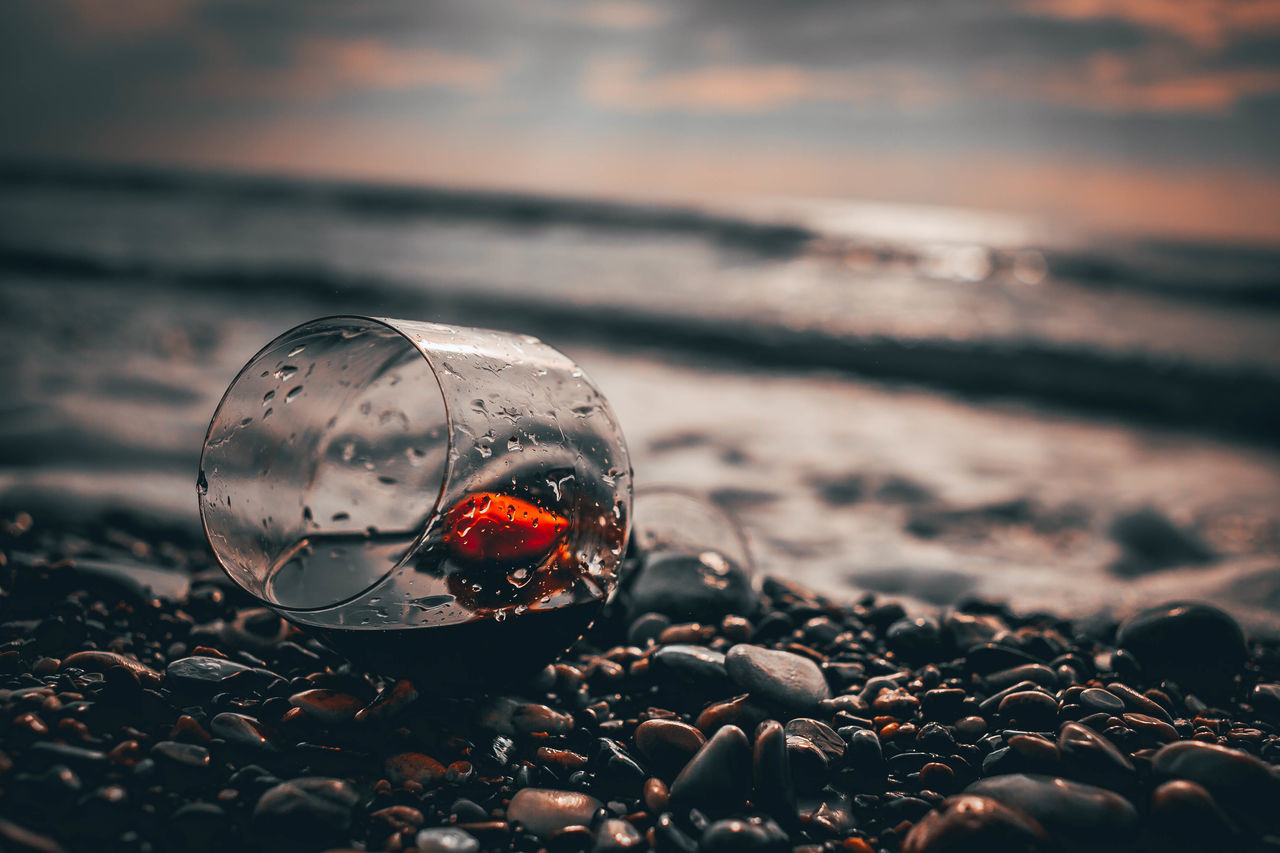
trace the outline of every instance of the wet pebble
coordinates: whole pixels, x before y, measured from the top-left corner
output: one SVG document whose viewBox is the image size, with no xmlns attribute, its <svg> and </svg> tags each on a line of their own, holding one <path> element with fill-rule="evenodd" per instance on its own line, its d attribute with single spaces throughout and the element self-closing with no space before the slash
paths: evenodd
<svg viewBox="0 0 1280 853">
<path fill-rule="evenodd" d="M 1273 831 L 1280 830 L 1280 810 L 1275 807 L 1280 801 L 1280 775 L 1267 763 L 1246 752 L 1219 745 L 1194 741 L 1179 741 L 1160 748 L 1151 759 L 1152 770 L 1158 778 L 1185 779 L 1199 784 L 1211 792 L 1222 806 L 1238 817 L 1257 827 Z"/>
<path fill-rule="evenodd" d="M 621 819 L 611 818 L 601 822 L 594 835 L 594 845 L 593 850 L 597 853 L 617 853 L 623 851 L 648 849 L 644 838 L 632 823 Z"/>
<path fill-rule="evenodd" d="M 724 726 L 715 733 L 681 771 L 670 786 L 671 806 L 675 809 L 699 808 L 710 815 L 742 806 L 750 792 L 752 776 L 752 759 L 751 748 L 743 730 L 735 726 Z"/>
<path fill-rule="evenodd" d="M 582 826 L 591 827 L 603 805 L 598 799 L 582 792 L 534 788 L 525 788 L 516 792 L 507 807 L 506 815 L 509 822 L 519 824 L 529 833 L 544 838 L 559 830 L 572 826 Z"/>
<path fill-rule="evenodd" d="M 726 819 L 713 822 L 702 833 L 698 848 L 701 853 L 783 853 L 791 850 L 788 835 L 772 820 L 757 818 L 744 819 Z"/>
<path fill-rule="evenodd" d="M 315 688 L 290 695 L 288 702 L 295 708 L 300 710 L 303 716 L 324 726 L 337 726 L 353 721 L 357 713 L 365 706 L 365 702 L 353 695 L 339 691 L 322 688 Z"/>
<path fill-rule="evenodd" d="M 289 849 L 298 847 L 316 849 L 343 844 L 347 839 L 354 808 L 360 797 L 351 785 L 339 779 L 320 777 L 302 777 L 281 783 L 267 790 L 258 800 L 252 812 L 252 828 L 255 835 L 264 845 L 276 845 Z"/>
<path fill-rule="evenodd" d="M 426 754 L 414 752 L 406 752 L 390 756 L 384 763 L 384 769 L 391 784 L 395 786 L 400 786 L 407 782 L 414 782 L 425 787 L 433 784 L 445 777 L 446 769 L 440 762 Z"/>
<path fill-rule="evenodd" d="M 1116 793 L 1094 786 L 1055 777 L 1017 773 L 982 779 L 969 786 L 966 792 L 996 800 L 1009 807 L 1026 813 L 1038 822 L 1069 851 L 1126 850 L 1131 848 L 1139 830 L 1139 813 L 1128 800 Z"/>
<path fill-rule="evenodd" d="M 115 668 L 123 668 L 133 673 L 144 684 L 149 687 L 158 687 L 163 682 L 160 673 L 133 658 L 120 654 L 104 651 L 81 651 L 70 655 L 62 660 L 60 669 L 81 669 L 90 672 L 104 673 Z"/>
<path fill-rule="evenodd" d="M 275 752 L 276 748 L 269 738 L 262 724 L 252 717 L 234 712 L 223 712 L 215 716 L 210 722 L 210 728 L 213 735 L 222 738 L 232 745 L 267 752 Z"/>
<path fill-rule="evenodd" d="M 678 771 L 702 747 L 706 739 L 700 730 L 686 723 L 676 720 L 657 719 L 644 721 L 635 729 L 634 740 L 637 751 L 657 767 Z"/>
<path fill-rule="evenodd" d="M 661 613 L 676 621 L 716 622 L 728 615 L 750 615 L 756 608 L 756 594 L 749 574 L 732 560 L 715 551 L 706 551 L 695 554 L 659 551 L 644 557 L 636 569 L 624 596 L 628 614 L 633 618 L 647 612 Z"/>
<path fill-rule="evenodd" d="M 170 662 L 165 671 L 165 680 L 168 685 L 175 689 L 209 693 L 217 692 L 223 682 L 236 675 L 248 671 L 251 667 L 229 660 L 207 656 L 191 656 Z"/>
<path fill-rule="evenodd" d="M 831 696 L 830 689 L 820 668 L 812 660 L 793 653 L 767 649 L 751 644 L 739 644 L 732 647 L 725 656 L 725 664 L 731 678 L 754 698 L 764 702 L 802 712 L 813 708 Z"/>
<path fill-rule="evenodd" d="M 417 850 L 421 853 L 480 853 L 482 848 L 479 841 L 472 835 L 460 829 L 453 827 L 434 827 L 418 831 L 415 841 Z"/>
<path fill-rule="evenodd" d="M 1054 849 L 1048 834 L 1037 821 L 1025 813 L 988 797 L 966 794 L 947 799 L 938 808 L 927 815 L 913 827 L 903 843 L 902 853 L 969 853 L 976 850 L 985 853 L 1035 853 Z"/>
<path fill-rule="evenodd" d="M 1146 672 L 1157 677 L 1171 679 L 1184 686 L 1211 689 L 1223 689 L 1245 659 L 1247 652 L 1244 635 L 1238 623 L 1226 612 L 1209 604 L 1194 602 L 1171 602 L 1144 610 L 1126 619 L 1117 630 L 1117 644 L 1135 655 Z"/>
</svg>

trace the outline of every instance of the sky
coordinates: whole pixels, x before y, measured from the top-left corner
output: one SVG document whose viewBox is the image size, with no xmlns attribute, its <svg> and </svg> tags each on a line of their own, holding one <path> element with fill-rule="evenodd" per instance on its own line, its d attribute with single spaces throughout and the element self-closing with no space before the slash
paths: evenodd
<svg viewBox="0 0 1280 853">
<path fill-rule="evenodd" d="M 9 0 L 0 9 L 1 159 L 115 161 L 644 200 L 729 200 L 790 197 L 972 207 L 1028 214 L 1094 230 L 1280 243 L 1280 0 L 489 0 Z"/>
</svg>

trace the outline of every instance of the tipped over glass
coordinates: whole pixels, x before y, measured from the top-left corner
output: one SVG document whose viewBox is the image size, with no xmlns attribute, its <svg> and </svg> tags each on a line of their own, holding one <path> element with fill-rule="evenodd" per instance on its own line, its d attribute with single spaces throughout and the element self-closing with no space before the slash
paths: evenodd
<svg viewBox="0 0 1280 853">
<path fill-rule="evenodd" d="M 214 414 L 204 445 L 198 484 L 201 517 L 213 552 L 232 579 L 255 597 L 371 671 L 411 677 L 425 691 L 468 692 L 528 675 L 563 651 L 587 628 L 613 590 L 629 533 L 632 491 L 630 460 L 616 419 L 597 387 L 563 354 L 533 337 L 414 321 L 341 316 L 314 320 L 286 332 L 255 355 L 233 381 Z"/>
</svg>

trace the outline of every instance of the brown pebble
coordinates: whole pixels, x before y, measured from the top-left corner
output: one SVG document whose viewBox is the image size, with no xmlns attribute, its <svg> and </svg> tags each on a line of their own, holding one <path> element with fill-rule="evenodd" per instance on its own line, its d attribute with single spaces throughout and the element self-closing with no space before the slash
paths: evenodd
<svg viewBox="0 0 1280 853">
<path fill-rule="evenodd" d="M 1046 738 L 1035 735 L 1020 734 L 1008 738 L 1008 746 L 1023 757 L 1031 761 L 1055 763 L 1059 757 L 1059 751 L 1057 745 Z"/>
<path fill-rule="evenodd" d="M 921 784 L 925 789 L 947 794 L 955 784 L 955 773 L 949 766 L 940 762 L 931 762 L 926 764 L 921 768 L 919 778 Z"/>
<path fill-rule="evenodd" d="M 390 782 L 395 786 L 401 786 L 410 781 L 426 786 L 436 783 L 445 776 L 446 769 L 439 761 L 423 753 L 406 752 L 389 757 L 384 763 L 384 769 Z"/>
<path fill-rule="evenodd" d="M 695 645 L 701 645 L 710 641 L 715 635 L 715 626 L 705 626 L 699 623 L 682 623 L 669 626 L 661 631 L 656 640 L 658 645 L 686 644 Z"/>
<path fill-rule="evenodd" d="M 743 694 L 730 700 L 714 703 L 703 710 L 695 720 L 695 727 L 708 736 L 726 725 L 735 725 L 746 730 L 752 730 L 768 717 L 768 713 L 751 702 L 748 694 Z"/>
<path fill-rule="evenodd" d="M 588 760 L 585 756 L 567 749 L 560 749 L 543 746 L 538 748 L 535 752 L 535 759 L 541 764 L 556 767 L 567 770 L 575 770 L 583 768 L 588 764 Z"/>
<path fill-rule="evenodd" d="M 169 740 L 203 744 L 212 740 L 212 736 L 199 722 L 189 715 L 184 714 L 177 719 L 168 736 Z"/>
<path fill-rule="evenodd" d="M 902 853 L 961 853 L 965 851 L 1047 851 L 1052 849 L 1048 835 L 1040 823 L 1021 811 L 984 796 L 960 795 L 947 800 L 912 827 L 902 846 Z"/>
<path fill-rule="evenodd" d="M 90 672 L 103 673 L 114 667 L 124 667 L 132 671 L 139 679 L 142 684 L 148 687 L 159 687 L 163 679 L 160 673 L 135 659 L 121 654 L 103 651 L 89 650 L 74 653 L 62 661 L 61 670 L 76 668 Z"/>
<path fill-rule="evenodd" d="M 1161 743 L 1167 743 L 1180 740 L 1178 733 L 1173 726 L 1161 720 L 1149 715 L 1138 713 L 1125 713 L 1122 718 L 1124 723 L 1133 729 L 1147 736 L 1152 742 Z"/>
<path fill-rule="evenodd" d="M 660 779 L 651 777 L 643 785 L 643 800 L 649 812 L 656 814 L 666 811 L 669 800 L 669 790 L 666 784 Z"/>
<path fill-rule="evenodd" d="M 636 749 L 643 756 L 663 768 L 679 770 L 705 743 L 705 737 L 699 729 L 677 720 L 653 719 L 642 723 L 636 728 L 633 738 Z"/>
<path fill-rule="evenodd" d="M 347 693 L 323 688 L 316 688 L 297 693 L 289 697 L 290 704 L 305 716 L 325 726 L 333 726 L 352 721 L 365 704 L 357 697 Z"/>
</svg>

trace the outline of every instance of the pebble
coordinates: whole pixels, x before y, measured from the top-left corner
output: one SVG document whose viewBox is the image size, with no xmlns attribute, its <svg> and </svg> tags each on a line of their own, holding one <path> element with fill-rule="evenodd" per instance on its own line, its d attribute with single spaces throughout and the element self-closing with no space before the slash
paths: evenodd
<svg viewBox="0 0 1280 853">
<path fill-rule="evenodd" d="M 637 751 L 656 767 L 676 772 L 702 747 L 706 740 L 705 736 L 695 727 L 677 720 L 654 719 L 643 722 L 635 729 L 634 740 Z"/>
<path fill-rule="evenodd" d="M 350 784 L 340 779 L 320 777 L 301 777 L 280 783 L 269 789 L 259 798 L 252 812 L 252 830 L 264 845 L 277 844 L 289 847 L 297 846 L 317 849 L 345 843 L 352 819 L 352 811 L 361 797 Z"/>
<path fill-rule="evenodd" d="M 831 697 L 830 689 L 820 668 L 810 659 L 788 652 L 772 650 L 749 644 L 739 644 L 732 647 L 725 656 L 725 663 L 730 677 L 744 689 L 748 690 L 753 699 L 802 712 L 814 708 L 821 702 Z"/>
<path fill-rule="evenodd" d="M 165 681 L 171 688 L 210 693 L 217 692 L 222 682 L 252 668 L 230 660 L 206 656 L 192 656 L 170 662 L 165 671 Z"/>
<path fill-rule="evenodd" d="M 889 626 L 885 633 L 885 644 L 896 656 L 908 662 L 917 663 L 933 659 L 941 654 L 943 646 L 942 632 L 937 620 L 929 617 L 920 617 L 913 619 L 900 619 Z"/>
<path fill-rule="evenodd" d="M 967 794 L 949 798 L 914 825 L 903 843 L 902 853 L 970 853 L 975 850 L 984 853 L 1048 853 L 1053 847 L 1047 832 L 1037 821 L 1025 813 L 988 797 Z"/>
<path fill-rule="evenodd" d="M 597 853 L 616 853 L 620 851 L 648 849 L 644 838 L 632 823 L 622 819 L 612 818 L 602 821 L 594 836 L 594 845 L 593 850 Z"/>
<path fill-rule="evenodd" d="M 707 551 L 697 554 L 658 552 L 647 555 L 634 570 L 623 598 L 630 619 L 648 612 L 661 613 L 678 622 L 717 622 L 729 615 L 751 615 L 757 607 L 757 597 L 749 574 L 735 562 L 716 551 Z"/>
<path fill-rule="evenodd" d="M 787 853 L 792 849 L 788 837 L 774 821 L 758 818 L 745 819 L 726 819 L 713 822 L 702 833 L 698 848 L 701 853 Z"/>
<path fill-rule="evenodd" d="M 715 689 L 726 681 L 728 676 L 725 654 L 702 646 L 683 644 L 672 644 L 657 649 L 650 658 L 652 667 L 658 672 L 668 674 L 687 683 L 697 685 L 702 689 Z"/>
<path fill-rule="evenodd" d="M 404 752 L 389 757 L 384 763 L 384 769 L 391 784 L 395 786 L 401 786 L 408 782 L 414 782 L 425 787 L 433 784 L 444 778 L 447 769 L 440 762 L 428 755 L 416 752 Z"/>
<path fill-rule="evenodd" d="M 744 731 L 736 726 L 727 725 L 718 730 L 680 772 L 670 786 L 671 805 L 675 809 L 698 808 L 709 814 L 731 810 L 742 805 L 750 793 L 752 777 L 752 755 L 750 745 Z"/>
<path fill-rule="evenodd" d="M 1017 773 L 982 779 L 970 785 L 965 792 L 997 800 L 1006 806 L 1026 813 L 1047 830 L 1067 851 L 1116 850 L 1130 850 L 1139 831 L 1139 816 L 1133 805 L 1119 794 L 1094 786 L 1055 777 Z"/>
<path fill-rule="evenodd" d="M 1108 691 L 1098 688 L 1089 688 L 1082 691 L 1078 698 L 1079 703 L 1093 712 L 1103 712 L 1117 716 L 1124 712 L 1125 704 L 1121 699 Z"/>
<path fill-rule="evenodd" d="M 113 668 L 122 667 L 132 672 L 145 686 L 158 687 L 162 682 L 162 675 L 134 658 L 112 652 L 100 651 L 80 651 L 72 654 L 62 660 L 60 671 L 75 668 L 91 672 L 104 673 Z"/>
<path fill-rule="evenodd" d="M 796 799 L 792 772 L 784 727 L 777 720 L 770 720 L 761 724 L 756 731 L 752 754 L 752 772 L 754 784 L 754 794 L 753 801 L 758 808 L 779 818 L 790 819 L 796 815 Z"/>
<path fill-rule="evenodd" d="M 1171 602 L 1146 609 L 1126 619 L 1117 630 L 1116 644 L 1136 655 L 1145 672 L 1158 677 L 1170 679 L 1186 687 L 1215 690 L 1223 689 L 1246 658 L 1247 652 L 1244 634 L 1237 622 L 1223 610 L 1205 603 L 1187 602 Z"/>
<path fill-rule="evenodd" d="M 344 692 L 322 688 L 315 688 L 291 695 L 288 699 L 290 705 L 300 710 L 305 717 L 324 726 L 337 726 L 353 721 L 358 712 L 367 704 L 356 696 Z"/>
<path fill-rule="evenodd" d="M 482 848 L 479 841 L 472 835 L 463 830 L 453 827 L 436 827 L 424 829 L 418 832 L 415 841 L 417 850 L 421 853 L 480 853 Z"/>
<path fill-rule="evenodd" d="M 506 814 L 508 822 L 520 824 L 527 832 L 544 839 L 555 832 L 569 826 L 592 826 L 597 813 L 604 807 L 601 801 L 583 792 L 534 788 L 523 788 L 515 793 L 507 807 Z"/>
<path fill-rule="evenodd" d="M 1152 770 L 1157 777 L 1183 779 L 1198 783 L 1209 791 L 1233 815 L 1268 831 L 1280 831 L 1280 775 L 1267 763 L 1246 752 L 1219 745 L 1194 741 L 1179 741 L 1160 748 L 1151 758 Z"/>
<path fill-rule="evenodd" d="M 1074 722 L 1067 722 L 1062 727 L 1056 744 L 1067 766 L 1073 770 L 1072 776 L 1106 787 L 1117 784 L 1126 785 L 1135 771 L 1132 761 L 1120 752 L 1110 740 L 1087 727 Z"/>
<path fill-rule="evenodd" d="M 231 745 L 269 752 L 276 752 L 276 747 L 269 739 L 261 723 L 252 717 L 234 712 L 224 712 L 216 715 L 209 723 L 213 735 L 224 739 Z"/>
<path fill-rule="evenodd" d="M 1241 834 L 1238 826 L 1224 813 L 1207 789 L 1194 782 L 1186 780 L 1173 780 L 1165 782 L 1156 788 L 1151 797 L 1151 810 L 1154 832 L 1163 842 L 1167 850 L 1183 850 L 1239 849 L 1238 845 L 1231 842 Z"/>
<path fill-rule="evenodd" d="M 1011 693 L 1002 699 L 998 707 L 998 713 L 1017 727 L 1035 731 L 1044 731 L 1054 727 L 1057 717 L 1058 703 L 1051 695 L 1034 690 L 1025 690 Z"/>
</svg>

